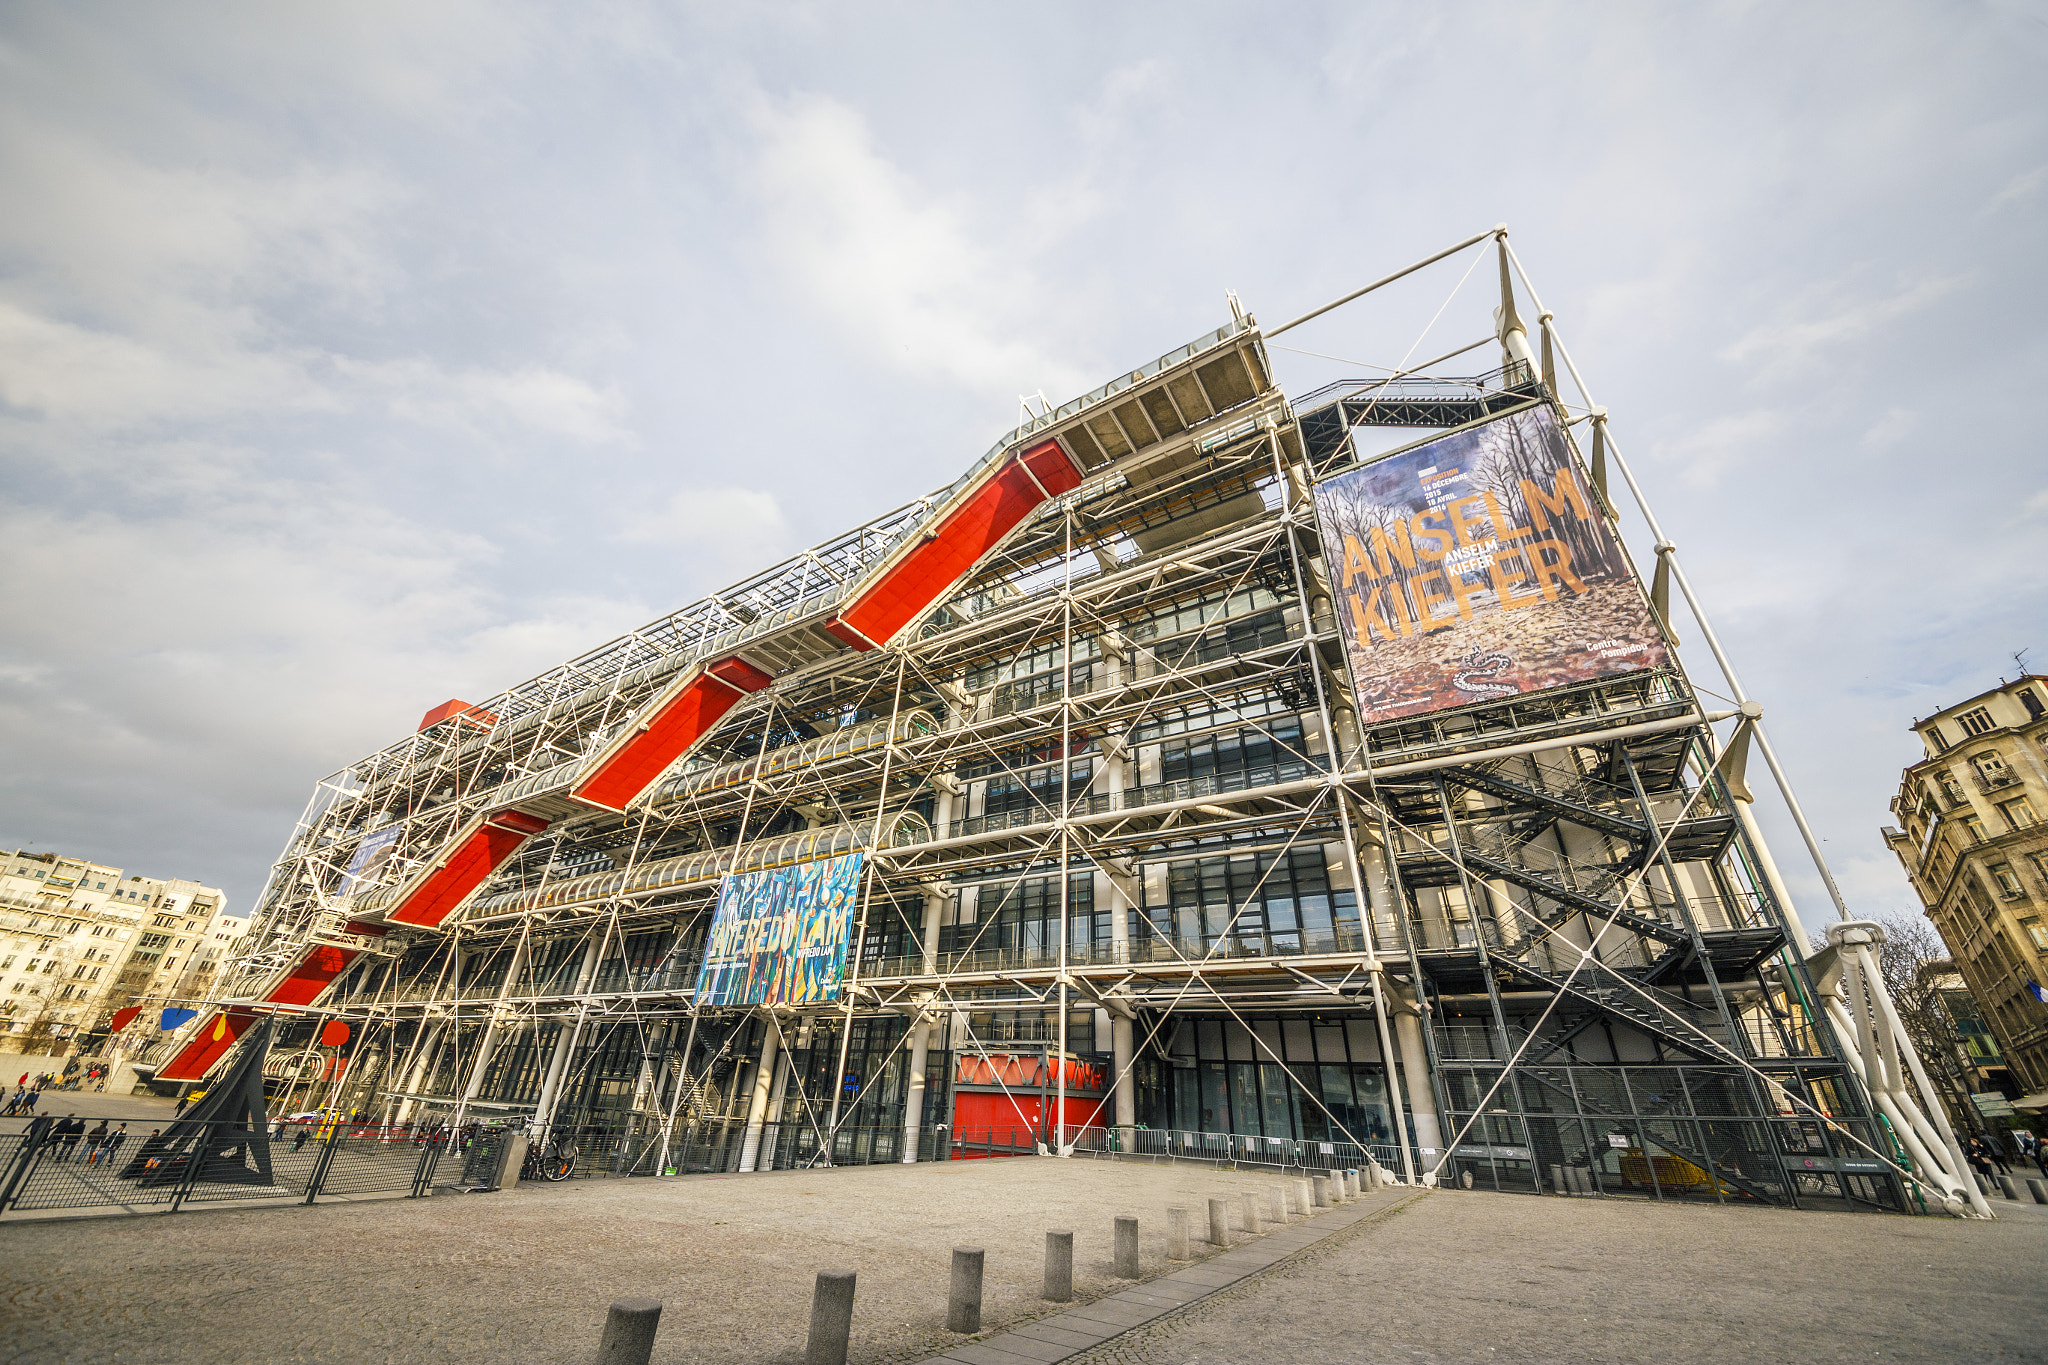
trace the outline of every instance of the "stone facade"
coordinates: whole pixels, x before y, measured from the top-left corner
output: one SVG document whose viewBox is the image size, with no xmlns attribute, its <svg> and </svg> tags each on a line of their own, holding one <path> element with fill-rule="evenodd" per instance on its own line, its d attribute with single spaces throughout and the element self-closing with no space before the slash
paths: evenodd
<svg viewBox="0 0 2048 1365">
<path fill-rule="evenodd" d="M 2048 1006 L 2037 996 L 2048 980 L 2048 827 L 2040 823 L 2048 808 L 2048 676 L 2027 674 L 1913 724 L 1928 757 L 1906 769 L 1891 808 L 1900 823 L 1883 830 L 1975 999 L 1979 1002 L 2019 1085 L 2032 1092 L 2048 1090 Z"/>
<path fill-rule="evenodd" d="M 222 891 L 187 880 L 125 876 L 122 869 L 53 853 L 13 849 L 0 856 L 0 1051 L 69 1052 L 125 1005 L 161 1006 L 206 998 L 245 921 L 229 917 Z"/>
</svg>

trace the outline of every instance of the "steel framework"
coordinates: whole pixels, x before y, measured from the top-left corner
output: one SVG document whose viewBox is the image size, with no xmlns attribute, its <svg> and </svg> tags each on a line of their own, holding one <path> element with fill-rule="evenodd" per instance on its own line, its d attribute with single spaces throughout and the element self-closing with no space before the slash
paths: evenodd
<svg viewBox="0 0 2048 1365">
<path fill-rule="evenodd" d="M 956 483 L 412 735 L 320 782 L 261 897 L 261 945 L 172 1049 L 163 1075 L 202 1076 L 260 1015 L 283 1014 L 303 1034 L 338 1016 L 358 1024 L 353 1051 L 321 1097 L 394 1123 L 508 1121 L 576 1126 L 591 1164 L 632 1171 L 945 1156 L 975 1145 L 953 1120 L 961 1063 L 1037 1057 L 1038 1092 L 995 1082 L 1037 1150 L 1125 1144 L 1160 1129 L 1296 1144 L 1356 1142 L 1405 1180 L 1550 1191 L 1985 1212 L 1867 959 L 1870 928 L 1849 919 L 1748 699 L 1552 323 L 1529 344 L 1504 226 L 1366 287 L 1339 304 L 1466 251 L 1498 253 L 1501 301 L 1488 337 L 1432 362 L 1288 399 L 1274 382 L 1267 341 L 1337 304 L 1266 332 L 1233 301 L 1229 325 L 1011 431 Z M 1717 712 L 1677 665 L 1361 727 L 1311 487 L 1357 462 L 1360 429 L 1445 430 L 1548 404 L 1606 513 L 1613 470 L 1651 527 L 1659 620 L 1675 581 L 1734 701 Z M 839 1003 L 795 1014 L 698 1006 L 697 963 L 722 877 L 854 850 L 867 853 L 856 943 Z M 1845 920 L 1815 954 L 1749 811 L 1743 764 L 1752 745 L 1764 754 Z M 1059 1057 L 1099 1062 L 1108 1094 L 1102 1117 L 1073 1122 Z M 1443 368 L 1497 344 L 1501 364 L 1475 377 Z"/>
</svg>

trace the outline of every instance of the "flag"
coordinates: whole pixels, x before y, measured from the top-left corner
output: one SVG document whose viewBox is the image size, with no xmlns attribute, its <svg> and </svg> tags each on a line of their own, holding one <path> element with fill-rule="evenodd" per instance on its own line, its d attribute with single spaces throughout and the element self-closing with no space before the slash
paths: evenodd
<svg viewBox="0 0 2048 1365">
<path fill-rule="evenodd" d="M 2037 981 L 2030 980 L 2025 984 L 2029 994 L 2039 1003 L 2048 1004 L 2048 992 Z"/>
<path fill-rule="evenodd" d="M 160 1016 L 160 1027 L 166 1031 L 174 1030 L 196 1017 L 197 1011 L 189 1009 L 173 1008 L 163 1010 Z"/>
</svg>

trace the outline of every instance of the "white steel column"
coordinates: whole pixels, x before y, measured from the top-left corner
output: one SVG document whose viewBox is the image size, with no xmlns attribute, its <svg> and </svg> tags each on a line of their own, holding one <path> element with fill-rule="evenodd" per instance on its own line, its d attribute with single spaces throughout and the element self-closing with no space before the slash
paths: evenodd
<svg viewBox="0 0 2048 1365">
<path fill-rule="evenodd" d="M 1442 1148 L 1442 1135 L 1430 1082 L 1428 1054 L 1421 1035 L 1418 1002 L 1407 1008 L 1406 1001 L 1393 1018 L 1401 1071 L 1415 1130 L 1415 1145 L 1420 1149 L 1425 1169 L 1434 1166 Z M 1359 850 L 1362 865 L 1359 869 L 1370 899 L 1370 909 L 1375 919 L 1383 912 L 1399 924 L 1401 907 L 1389 905 L 1384 850 L 1370 844 Z M 1393 990 L 1390 977 L 1383 973 L 1376 984 L 1383 990 Z M 1397 1081 L 1390 1066 L 1387 1080 L 1390 1094 Z M 1406 1134 L 1400 1134 L 1404 1147 Z"/>
<path fill-rule="evenodd" d="M 913 1027 L 909 1050 L 901 1163 L 914 1165 L 918 1160 L 918 1147 L 925 1096 L 925 1075 L 928 1059 L 929 1034 L 931 1025 L 927 1015 L 920 1012 Z"/>
<path fill-rule="evenodd" d="M 588 1005 L 579 1002 L 574 1023 L 560 1030 L 534 1114 L 532 1130 L 536 1136 L 544 1132 L 551 1123 L 563 1072 L 579 1040 Z M 580 997 L 586 994 L 595 972 L 600 948 L 606 935 L 601 934 L 587 945 L 573 994 Z"/>
<path fill-rule="evenodd" d="M 754 1171 L 759 1149 L 762 1128 L 770 1102 L 778 1052 L 778 1037 L 774 1022 L 764 1011 L 761 1017 L 763 1036 L 760 1059 L 755 1070 L 749 1109 L 738 1168 L 742 1172 Z"/>
<path fill-rule="evenodd" d="M 915 1164 L 918 1160 L 918 1147 L 925 1096 L 925 1081 L 931 1025 L 930 1014 L 920 1009 L 913 1026 L 910 1042 L 909 1070 L 906 1079 L 902 1163 Z M 924 973 L 936 974 L 937 943 L 947 897 L 943 890 L 927 887 L 921 931 Z M 938 804 L 939 813 L 949 816 L 952 797 L 942 791 Z M 928 991 L 922 998 L 929 999 Z"/>
<path fill-rule="evenodd" d="M 451 1119 L 450 1127 L 460 1127 L 466 1115 L 467 1108 L 480 1089 L 501 1028 L 504 1002 L 522 971 L 528 939 L 526 930 L 522 930 L 521 936 L 512 949 L 512 958 L 487 1020 L 470 1076 Z"/>
</svg>

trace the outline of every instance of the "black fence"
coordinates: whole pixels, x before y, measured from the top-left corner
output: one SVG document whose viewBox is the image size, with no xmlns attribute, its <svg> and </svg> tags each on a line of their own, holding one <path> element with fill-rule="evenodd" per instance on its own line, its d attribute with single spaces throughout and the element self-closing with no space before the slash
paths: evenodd
<svg viewBox="0 0 2048 1365">
<path fill-rule="evenodd" d="M 455 1150 L 463 1183 L 489 1183 L 496 1172 L 501 1134 L 379 1128 L 337 1122 L 297 1124 L 279 1122 L 258 1130 L 230 1122 L 165 1125 L 159 1130 L 111 1119 L 103 1126 L 87 1117 L 84 1133 L 44 1131 L 0 1135 L 0 1214 L 60 1210 L 176 1211 L 193 1205 L 235 1203 L 313 1203 L 321 1197 L 392 1194 L 416 1197 L 432 1189 L 445 1152 Z"/>
<path fill-rule="evenodd" d="M 740 1171 L 747 1151 L 747 1126 L 743 1118 L 678 1121 L 671 1128 L 652 1123 L 640 1132 L 625 1132 L 607 1123 L 554 1129 L 555 1141 L 575 1146 L 576 1159 L 572 1175 L 576 1178 L 724 1173 Z M 900 1127 L 840 1127 L 827 1143 L 822 1124 L 801 1120 L 762 1124 L 758 1131 L 750 1169 L 761 1171 L 898 1163 L 904 1158 L 903 1132 Z M 944 1139 L 927 1129 L 918 1136 L 919 1161 L 943 1159 Z"/>
</svg>

